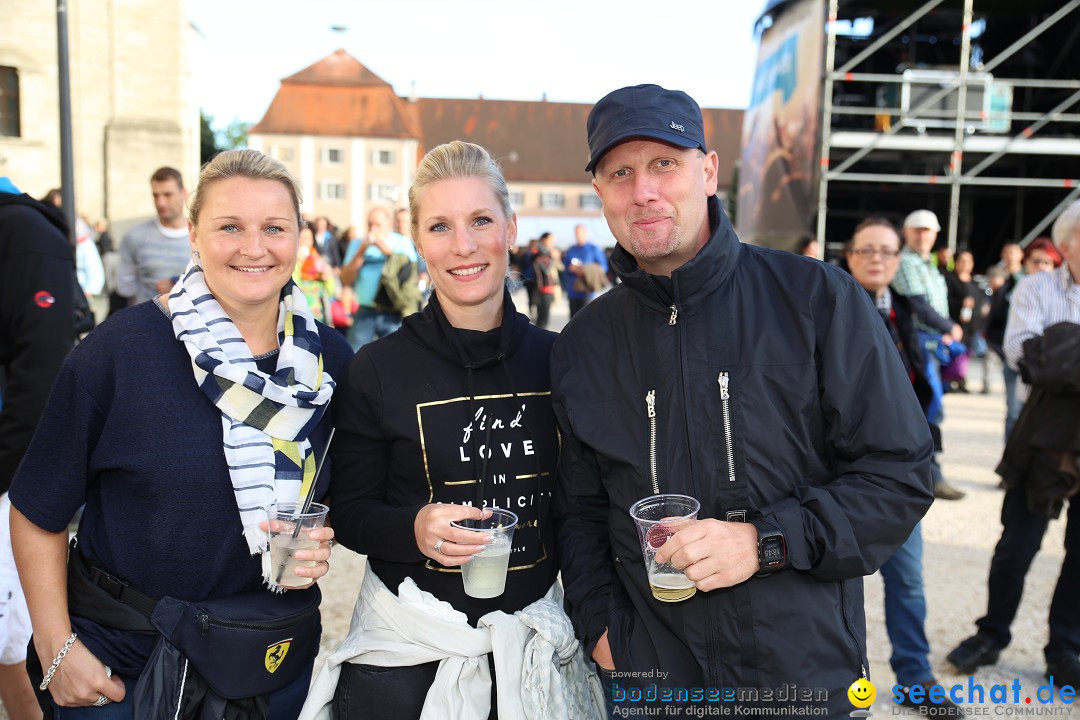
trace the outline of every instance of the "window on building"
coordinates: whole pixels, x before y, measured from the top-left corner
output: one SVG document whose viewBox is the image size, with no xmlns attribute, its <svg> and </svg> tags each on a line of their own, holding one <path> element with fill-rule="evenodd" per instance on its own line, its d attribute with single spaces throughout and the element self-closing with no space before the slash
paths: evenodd
<svg viewBox="0 0 1080 720">
<path fill-rule="evenodd" d="M 388 166 L 394 164 L 394 154 L 392 150 L 373 150 L 371 154 L 371 161 L 373 165 Z"/>
<path fill-rule="evenodd" d="M 21 133 L 20 120 L 20 103 L 18 73 L 16 68 L 0 66 L 0 136 L 19 137 Z"/>
<path fill-rule="evenodd" d="M 509 191 L 509 200 L 512 207 L 519 208 L 525 205 L 525 193 L 522 191 Z"/>
<path fill-rule="evenodd" d="M 399 187 L 393 183 L 385 181 L 377 181 L 369 184 L 369 200 L 375 202 L 392 203 L 396 203 L 401 195 Z"/>
<path fill-rule="evenodd" d="M 344 151 L 339 148 L 322 148 L 320 151 L 320 159 L 322 163 L 329 164 L 339 164 L 344 162 Z"/>
<path fill-rule="evenodd" d="M 563 209 L 565 202 L 565 198 L 563 193 L 559 192 L 542 192 L 540 196 L 540 205 L 542 209 Z"/>
<path fill-rule="evenodd" d="M 275 150 L 275 154 L 278 160 L 285 162 L 292 162 L 294 158 L 294 150 L 292 147 L 284 146 L 278 146 Z"/>
<path fill-rule="evenodd" d="M 593 210 L 598 211 L 602 209 L 602 204 L 600 198 L 594 193 L 590 193 L 586 192 L 581 194 L 579 200 L 579 207 L 583 210 Z"/>
<path fill-rule="evenodd" d="M 319 188 L 319 198 L 325 200 L 344 200 L 346 197 L 346 187 L 343 182 L 328 180 L 320 181 Z"/>
</svg>

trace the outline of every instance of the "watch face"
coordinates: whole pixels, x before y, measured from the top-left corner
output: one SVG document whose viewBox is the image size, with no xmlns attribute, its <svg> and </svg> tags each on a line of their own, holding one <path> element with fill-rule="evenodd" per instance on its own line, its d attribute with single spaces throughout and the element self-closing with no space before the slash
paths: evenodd
<svg viewBox="0 0 1080 720">
<path fill-rule="evenodd" d="M 769 566 L 777 565 L 782 563 L 784 559 L 784 555 L 781 541 L 778 539 L 768 539 L 761 549 L 761 555 L 760 560 L 762 565 Z"/>
</svg>

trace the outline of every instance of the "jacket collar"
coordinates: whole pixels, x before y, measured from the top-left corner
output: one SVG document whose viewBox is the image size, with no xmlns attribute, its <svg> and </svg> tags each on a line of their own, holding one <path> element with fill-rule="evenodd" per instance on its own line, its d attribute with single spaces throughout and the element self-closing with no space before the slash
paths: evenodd
<svg viewBox="0 0 1080 720">
<path fill-rule="evenodd" d="M 695 257 L 674 271 L 672 275 L 673 301 L 679 313 L 691 313 L 704 303 L 705 298 L 727 281 L 735 269 L 742 249 L 741 243 L 715 195 L 708 198 L 707 204 L 711 234 L 705 245 Z M 663 290 L 658 291 L 659 283 L 638 266 L 636 259 L 619 244 L 612 253 L 611 262 L 622 282 L 647 306 L 666 312 L 670 312 L 670 303 L 663 295 Z"/>
<path fill-rule="evenodd" d="M 402 329 L 411 340 L 431 350 L 456 365 L 466 368 L 478 369 L 495 364 L 514 354 L 529 325 L 529 318 L 517 312 L 508 289 L 504 289 L 503 300 L 503 319 L 498 331 L 498 340 L 488 348 L 488 353 L 477 358 L 479 344 L 468 352 L 462 345 L 462 334 L 456 331 L 446 317 L 439 302 L 437 293 L 432 294 L 427 305 L 421 312 L 410 315 L 404 319 Z"/>
</svg>

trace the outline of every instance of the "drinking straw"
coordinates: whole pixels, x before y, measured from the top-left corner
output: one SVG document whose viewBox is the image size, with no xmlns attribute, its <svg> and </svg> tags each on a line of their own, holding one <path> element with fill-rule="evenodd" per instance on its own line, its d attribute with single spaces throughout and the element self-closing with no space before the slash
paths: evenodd
<svg viewBox="0 0 1080 720">
<path fill-rule="evenodd" d="M 330 431 L 322 459 L 317 468 L 314 476 L 306 491 L 305 496 L 299 507 L 299 514 L 307 513 L 313 500 L 313 496 L 318 479 L 329 453 L 329 448 L 337 427 L 332 427 Z M 295 538 L 299 530 L 298 525 L 293 536 Z"/>
<path fill-rule="evenodd" d="M 331 428 L 322 458 L 317 467 L 312 480 L 306 491 L 303 501 L 298 506 L 292 517 L 296 518 L 308 512 L 313 500 L 313 496 L 317 483 L 318 478 L 324 466 L 329 453 L 329 448 L 337 427 Z M 287 553 L 279 565 L 275 583 L 279 585 L 283 576 L 288 559 Z M 297 521 L 294 525 L 291 539 L 295 540 L 298 537 L 303 524 Z"/>
</svg>

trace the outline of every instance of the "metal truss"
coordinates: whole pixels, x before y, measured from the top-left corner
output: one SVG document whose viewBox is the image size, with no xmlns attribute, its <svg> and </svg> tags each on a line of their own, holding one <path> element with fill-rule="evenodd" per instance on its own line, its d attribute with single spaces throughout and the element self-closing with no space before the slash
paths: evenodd
<svg viewBox="0 0 1080 720">
<path fill-rule="evenodd" d="M 930 0 L 915 10 L 839 68 L 835 68 L 836 46 L 836 26 L 840 0 L 829 0 L 823 95 L 818 208 L 816 237 L 824 246 L 830 182 L 846 182 L 948 185 L 950 189 L 947 243 L 953 251 L 956 247 L 961 189 L 965 186 L 1035 187 L 1073 189 L 1057 207 L 1023 238 L 1023 246 L 1045 229 L 1065 206 L 1080 195 L 1080 178 L 1038 178 L 988 177 L 980 174 L 1003 156 L 1016 152 L 1053 153 L 1053 143 L 1038 146 L 1033 136 L 1052 122 L 1080 122 L 1080 113 L 1066 112 L 1080 101 L 1080 80 L 1013 78 L 994 78 L 995 82 L 1016 87 L 1077 90 L 1047 113 L 1010 112 L 1010 119 L 1032 123 L 1011 137 L 973 138 L 968 134 L 972 123 L 982 119 L 982 113 L 973 113 L 967 109 L 972 22 L 975 0 L 964 0 L 959 68 L 955 78 L 929 94 L 907 112 L 912 116 L 950 120 L 953 133 L 951 142 L 943 147 L 943 137 L 917 138 L 896 135 L 907 125 L 903 120 L 874 135 L 834 168 L 830 167 L 830 150 L 846 145 L 834 142 L 833 118 L 842 115 L 903 116 L 903 108 L 834 106 L 833 93 L 836 82 L 885 84 L 907 82 L 898 74 L 857 73 L 852 70 L 945 0 Z M 850 172 L 850 168 L 877 149 L 899 149 L 919 152 L 950 152 L 948 164 L 944 175 L 921 175 L 869 172 Z M 998 66 L 1048 29 L 1080 7 L 1080 0 L 1069 0 L 979 70 L 980 76 L 987 76 Z M 963 159 L 965 150 L 990 153 L 973 167 L 964 172 Z M 955 111 L 933 110 L 934 106 L 955 91 L 957 98 Z"/>
</svg>

